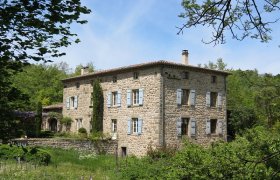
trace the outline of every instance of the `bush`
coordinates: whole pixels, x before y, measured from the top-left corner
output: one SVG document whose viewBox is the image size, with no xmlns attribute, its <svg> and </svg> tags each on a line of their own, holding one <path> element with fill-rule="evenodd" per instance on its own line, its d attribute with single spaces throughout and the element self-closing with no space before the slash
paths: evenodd
<svg viewBox="0 0 280 180">
<path fill-rule="evenodd" d="M 148 148 L 147 155 L 153 159 L 156 160 L 154 159 L 168 158 L 174 156 L 177 150 L 178 150 L 177 146 L 160 147 L 155 149 L 153 149 L 150 145 Z"/>
<path fill-rule="evenodd" d="M 87 134 L 87 132 L 85 128 L 81 128 L 77 131 L 81 134 Z"/>
<path fill-rule="evenodd" d="M 38 136 L 41 138 L 52 138 L 54 136 L 54 132 L 50 131 L 41 131 L 40 135 Z"/>
<path fill-rule="evenodd" d="M 27 147 L 12 145 L 0 145 L 0 159 L 2 159 L 9 160 L 7 159 L 13 160 L 11 159 L 17 160 L 17 158 L 20 158 L 20 160 L 25 161 L 35 162 L 41 164 L 47 165 L 50 162 L 51 158 L 50 154 L 47 152 L 43 150 L 36 147 Z"/>
</svg>

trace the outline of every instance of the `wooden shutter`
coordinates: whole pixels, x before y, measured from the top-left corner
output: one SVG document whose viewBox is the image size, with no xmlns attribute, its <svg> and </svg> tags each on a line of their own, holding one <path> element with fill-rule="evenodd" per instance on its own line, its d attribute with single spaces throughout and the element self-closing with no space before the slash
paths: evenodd
<svg viewBox="0 0 280 180">
<path fill-rule="evenodd" d="M 190 104 L 191 106 L 195 106 L 196 101 L 196 97 L 195 90 L 191 90 L 190 93 Z"/>
<path fill-rule="evenodd" d="M 120 107 L 121 105 L 121 91 L 118 91 L 117 100 L 117 106 Z"/>
<path fill-rule="evenodd" d="M 222 135 L 223 133 L 223 119 L 219 119 L 218 122 L 218 134 Z"/>
<path fill-rule="evenodd" d="M 206 106 L 209 107 L 210 107 L 210 94 L 212 93 L 208 92 L 206 94 Z"/>
<path fill-rule="evenodd" d="M 70 109 L 70 97 L 67 97 L 66 100 L 66 108 L 69 109 Z"/>
<path fill-rule="evenodd" d="M 127 90 L 127 105 L 128 107 L 131 106 L 131 90 Z"/>
<path fill-rule="evenodd" d="M 78 105 L 78 96 L 74 96 L 74 108 L 77 109 Z"/>
<path fill-rule="evenodd" d="M 177 104 L 180 105 L 181 105 L 182 101 L 182 89 L 177 89 L 177 99 L 176 97 L 177 101 Z"/>
<path fill-rule="evenodd" d="M 112 101 L 111 100 L 112 96 L 112 92 L 108 92 L 107 97 L 107 107 L 111 107 L 111 103 Z"/>
<path fill-rule="evenodd" d="M 196 134 L 196 122 L 194 118 L 192 118 L 190 119 L 191 129 L 190 134 L 191 136 L 195 136 Z"/>
<path fill-rule="evenodd" d="M 138 135 L 141 135 L 142 133 L 142 128 L 143 120 L 142 119 L 138 119 Z"/>
<path fill-rule="evenodd" d="M 182 120 L 180 117 L 177 121 L 176 125 L 177 131 L 177 136 L 181 136 L 182 132 Z"/>
<path fill-rule="evenodd" d="M 143 105 L 143 94 L 144 96 L 143 92 L 144 93 L 143 90 L 144 89 L 139 89 L 139 105 Z"/>
<path fill-rule="evenodd" d="M 130 135 L 131 133 L 131 119 L 129 119 L 127 123 L 127 134 Z"/>
<path fill-rule="evenodd" d="M 218 93 L 217 102 L 218 107 L 221 108 L 222 106 L 222 93 Z"/>
<path fill-rule="evenodd" d="M 211 123 L 210 119 L 207 119 L 206 122 L 206 132 L 207 136 L 209 134 L 211 134 Z"/>
</svg>

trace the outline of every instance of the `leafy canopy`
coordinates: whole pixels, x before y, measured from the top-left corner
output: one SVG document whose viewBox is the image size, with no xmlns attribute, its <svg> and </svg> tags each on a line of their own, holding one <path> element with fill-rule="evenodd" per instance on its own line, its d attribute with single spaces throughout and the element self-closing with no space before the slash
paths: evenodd
<svg viewBox="0 0 280 180">
<path fill-rule="evenodd" d="M 185 28 L 197 27 L 197 25 L 208 26 L 212 28 L 212 38 L 206 41 L 201 40 L 206 43 L 222 44 L 226 42 L 225 36 L 230 33 L 233 39 L 242 40 L 248 37 L 259 40 L 262 42 L 267 42 L 272 39 L 270 35 L 271 31 L 270 25 L 279 21 L 280 5 L 280 0 L 267 0 L 263 1 L 251 0 L 242 0 L 238 1 L 226 0 L 208 0 L 204 1 L 188 0 L 183 0 L 182 5 L 185 11 L 178 16 L 186 19 L 187 22 L 180 27 L 178 34 L 182 33 Z"/>
</svg>

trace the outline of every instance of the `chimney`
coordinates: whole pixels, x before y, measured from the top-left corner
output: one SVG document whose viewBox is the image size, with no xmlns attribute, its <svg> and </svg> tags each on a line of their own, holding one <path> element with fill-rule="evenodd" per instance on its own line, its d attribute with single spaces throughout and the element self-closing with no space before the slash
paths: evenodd
<svg viewBox="0 0 280 180">
<path fill-rule="evenodd" d="M 81 75 L 84 75 L 89 73 L 89 67 L 87 66 L 83 67 L 81 69 Z"/>
<path fill-rule="evenodd" d="M 189 55 L 188 50 L 182 50 L 182 64 L 187 65 L 189 64 L 188 59 L 188 53 Z"/>
</svg>

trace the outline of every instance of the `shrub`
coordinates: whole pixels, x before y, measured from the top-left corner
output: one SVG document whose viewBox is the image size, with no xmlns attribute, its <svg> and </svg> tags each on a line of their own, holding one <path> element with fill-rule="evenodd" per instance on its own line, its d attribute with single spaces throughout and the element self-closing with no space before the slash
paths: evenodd
<svg viewBox="0 0 280 180">
<path fill-rule="evenodd" d="M 154 159 L 168 158 L 174 156 L 177 150 L 178 150 L 177 146 L 173 146 L 161 147 L 154 149 L 150 146 L 148 148 L 147 155 L 153 159 L 156 160 Z"/>
<path fill-rule="evenodd" d="M 54 132 L 50 131 L 41 131 L 40 135 L 38 136 L 41 138 L 50 138 L 54 136 Z"/>
<path fill-rule="evenodd" d="M 77 131 L 82 134 L 87 134 L 87 132 L 85 128 L 81 128 Z"/>
<path fill-rule="evenodd" d="M 20 158 L 20 160 L 25 161 L 35 162 L 41 164 L 47 165 L 50 162 L 51 158 L 50 154 L 47 152 L 43 150 L 36 147 L 27 147 L 12 145 L 0 145 L 0 159 L 15 159 Z"/>
</svg>

